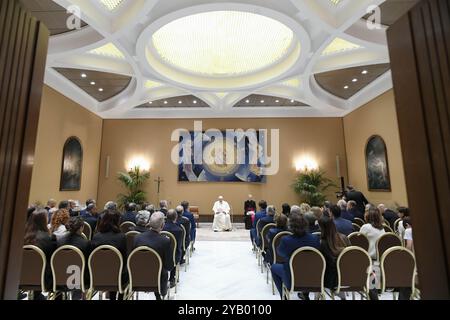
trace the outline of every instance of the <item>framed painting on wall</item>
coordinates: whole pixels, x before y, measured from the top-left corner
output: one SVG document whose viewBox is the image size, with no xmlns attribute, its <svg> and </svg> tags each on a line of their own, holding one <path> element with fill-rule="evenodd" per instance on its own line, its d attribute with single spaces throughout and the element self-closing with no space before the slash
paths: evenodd
<svg viewBox="0 0 450 320">
<path fill-rule="evenodd" d="M 77 137 L 71 137 L 66 140 L 63 150 L 62 164 L 60 186 L 60 191 L 79 191 L 81 188 L 82 162 L 83 158 L 83 150 L 80 141 Z"/>
<path fill-rule="evenodd" d="M 373 135 L 375 136 L 370 137 L 367 143 L 365 152 L 366 160 L 366 165 L 368 188 L 369 191 L 391 191 L 391 186 L 387 152 L 386 145 L 383 138 L 378 135 Z"/>
</svg>

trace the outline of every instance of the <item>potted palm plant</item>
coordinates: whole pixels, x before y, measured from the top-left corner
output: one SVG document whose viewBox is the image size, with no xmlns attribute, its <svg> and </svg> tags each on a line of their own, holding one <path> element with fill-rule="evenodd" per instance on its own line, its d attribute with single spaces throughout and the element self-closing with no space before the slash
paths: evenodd
<svg viewBox="0 0 450 320">
<path fill-rule="evenodd" d="M 306 170 L 299 172 L 292 185 L 292 187 L 296 193 L 300 196 L 302 202 L 306 202 L 312 206 L 322 206 L 326 199 L 325 193 L 328 189 L 332 187 L 336 187 L 335 183 L 330 179 L 326 177 L 326 172 L 320 169 L 313 170 Z"/>
<path fill-rule="evenodd" d="M 130 203 L 143 204 L 146 200 L 146 192 L 141 189 L 145 183 L 150 177 L 150 173 L 142 170 L 138 167 L 135 168 L 127 172 L 118 172 L 118 179 L 127 190 L 127 194 L 118 194 L 118 204 L 122 209 L 126 203 Z"/>
</svg>

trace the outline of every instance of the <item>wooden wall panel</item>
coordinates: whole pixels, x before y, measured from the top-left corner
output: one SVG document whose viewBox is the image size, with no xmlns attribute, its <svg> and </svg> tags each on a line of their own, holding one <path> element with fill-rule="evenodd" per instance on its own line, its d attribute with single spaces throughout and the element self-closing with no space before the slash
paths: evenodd
<svg viewBox="0 0 450 320">
<path fill-rule="evenodd" d="M 388 30 L 388 41 L 391 59 L 391 64 L 404 165 L 407 190 L 413 226 L 413 234 L 422 296 L 426 299 L 450 299 L 450 117 L 450 12 L 449 0 L 423 0 Z"/>
<path fill-rule="evenodd" d="M 0 8 L 0 156 L 0 299 L 16 299 L 18 282 L 20 273 L 24 227 L 30 186 L 34 152 L 47 52 L 49 33 L 45 26 L 38 22 L 25 10 L 21 6 L 17 0 L 2 0 Z"/>
</svg>

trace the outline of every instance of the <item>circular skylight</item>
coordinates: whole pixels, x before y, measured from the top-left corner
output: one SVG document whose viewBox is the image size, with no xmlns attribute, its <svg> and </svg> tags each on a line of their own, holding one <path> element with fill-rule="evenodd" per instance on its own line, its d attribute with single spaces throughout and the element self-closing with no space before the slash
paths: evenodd
<svg viewBox="0 0 450 320">
<path fill-rule="evenodd" d="M 262 15 L 239 11 L 212 11 L 186 16 L 168 23 L 155 32 L 152 37 L 152 45 L 157 54 L 164 62 L 183 71 L 198 75 L 223 77 L 228 76 L 240 76 L 261 70 L 283 60 L 291 51 L 295 44 L 293 31 L 281 22 Z"/>
</svg>

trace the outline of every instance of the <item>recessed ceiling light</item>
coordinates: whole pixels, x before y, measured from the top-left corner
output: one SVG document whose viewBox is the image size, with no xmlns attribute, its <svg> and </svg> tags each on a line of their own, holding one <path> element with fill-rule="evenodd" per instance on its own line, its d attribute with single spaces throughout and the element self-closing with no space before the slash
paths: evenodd
<svg viewBox="0 0 450 320">
<path fill-rule="evenodd" d="M 278 103 L 281 101 L 277 100 L 274 102 Z"/>
<path fill-rule="evenodd" d="M 347 84 L 345 87 L 344 85 L 344 89 L 348 89 L 349 87 Z"/>
<path fill-rule="evenodd" d="M 183 103 L 180 99 L 180 101 L 178 101 L 178 104 L 182 104 Z"/>
<path fill-rule="evenodd" d="M 105 90 L 103 88 L 99 88 L 98 91 L 103 92 Z"/>
<path fill-rule="evenodd" d="M 86 78 L 88 76 L 84 73 L 82 73 L 81 76 L 82 78 Z"/>
<path fill-rule="evenodd" d="M 197 100 L 194 100 L 193 103 L 196 104 L 197 104 Z"/>
<path fill-rule="evenodd" d="M 292 99 L 291 102 L 292 103 L 294 103 L 296 101 Z"/>
<path fill-rule="evenodd" d="M 265 101 L 263 100 L 259 101 L 263 104 Z"/>
<path fill-rule="evenodd" d="M 97 83 L 93 81 L 90 82 L 91 85 L 95 85 Z"/>
<path fill-rule="evenodd" d="M 149 104 L 153 104 L 152 100 L 151 102 L 150 100 Z"/>
<path fill-rule="evenodd" d="M 168 101 L 164 101 L 164 104 L 168 104 Z"/>
<path fill-rule="evenodd" d="M 250 103 L 250 100 L 246 99 L 248 100 L 245 101 L 247 104 Z"/>
<path fill-rule="evenodd" d="M 359 79 L 355 78 L 351 81 L 353 82 L 357 82 L 358 80 Z"/>
<path fill-rule="evenodd" d="M 363 70 L 362 73 L 362 74 L 366 75 L 364 74 L 368 74 L 368 71 L 367 70 Z"/>
</svg>

